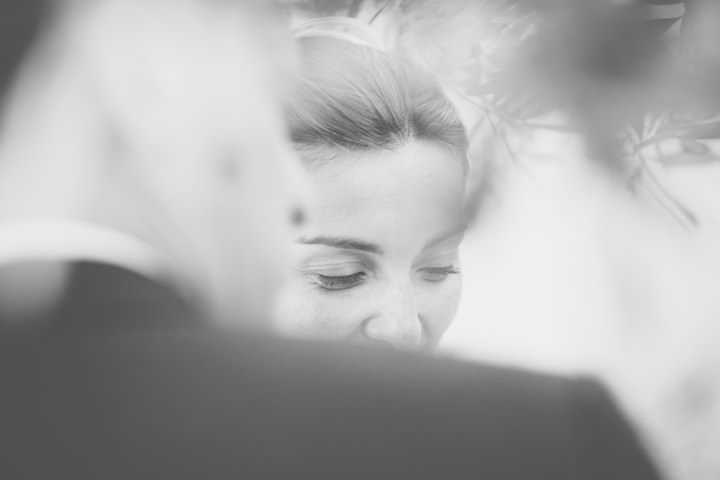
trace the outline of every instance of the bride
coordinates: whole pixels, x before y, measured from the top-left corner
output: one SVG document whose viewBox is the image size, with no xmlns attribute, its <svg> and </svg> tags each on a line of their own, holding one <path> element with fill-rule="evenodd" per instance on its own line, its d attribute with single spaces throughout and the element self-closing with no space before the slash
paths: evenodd
<svg viewBox="0 0 720 480">
<path fill-rule="evenodd" d="M 459 116 L 435 79 L 410 63 L 349 34 L 337 35 L 315 34 L 310 31 L 298 39 L 303 61 L 300 80 L 286 110 L 291 138 L 316 190 L 316 212 L 294 244 L 294 275 L 280 297 L 276 321 L 281 331 L 324 339 L 363 342 L 413 349 L 432 349 L 453 321 L 460 299 L 461 279 L 458 251 L 465 229 L 463 203 L 467 161 L 467 137 Z"/>
</svg>

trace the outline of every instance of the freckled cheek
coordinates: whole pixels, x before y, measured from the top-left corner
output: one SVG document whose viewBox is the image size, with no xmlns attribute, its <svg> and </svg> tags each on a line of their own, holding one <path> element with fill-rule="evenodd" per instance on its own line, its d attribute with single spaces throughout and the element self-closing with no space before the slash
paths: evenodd
<svg viewBox="0 0 720 480">
<path fill-rule="evenodd" d="M 418 290 L 418 313 L 431 343 L 439 341 L 442 336 L 449 327 L 454 319 L 459 306 L 462 283 L 462 279 L 459 274 L 450 277 L 443 282 L 436 284 L 429 284 Z"/>
<path fill-rule="evenodd" d="M 281 332 L 307 335 L 318 338 L 342 340 L 350 336 L 367 317 L 368 306 L 372 303 L 373 289 L 371 285 L 363 285 L 345 290 L 337 291 L 324 291 L 306 281 L 294 283 L 286 288 L 279 297 L 276 312 L 276 324 Z"/>
</svg>

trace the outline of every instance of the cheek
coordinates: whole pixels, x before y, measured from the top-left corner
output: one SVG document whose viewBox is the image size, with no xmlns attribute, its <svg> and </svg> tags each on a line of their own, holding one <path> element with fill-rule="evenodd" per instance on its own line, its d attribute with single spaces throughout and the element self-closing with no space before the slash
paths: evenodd
<svg viewBox="0 0 720 480">
<path fill-rule="evenodd" d="M 281 292 L 277 299 L 275 313 L 275 326 L 278 331 L 285 334 L 296 335 L 329 340 L 342 340 L 350 336 L 362 323 L 366 317 L 365 312 L 369 297 L 372 289 L 367 285 L 350 289 L 346 291 L 326 292 L 314 287 L 304 276 L 299 278 L 294 278 Z"/>
<path fill-rule="evenodd" d="M 418 291 L 418 313 L 423 326 L 426 330 L 429 343 L 434 346 L 437 343 L 453 321 L 457 312 L 459 306 L 462 283 L 461 274 L 451 276 L 446 280 L 438 284 L 427 284 L 422 286 Z"/>
</svg>

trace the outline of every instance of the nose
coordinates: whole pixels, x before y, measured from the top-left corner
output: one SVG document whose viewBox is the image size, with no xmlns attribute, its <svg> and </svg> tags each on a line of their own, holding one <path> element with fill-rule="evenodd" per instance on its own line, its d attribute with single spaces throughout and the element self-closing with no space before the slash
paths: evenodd
<svg viewBox="0 0 720 480">
<path fill-rule="evenodd" d="M 363 332 L 371 341 L 386 343 L 398 348 L 407 349 L 418 349 L 421 345 L 423 330 L 416 304 L 415 295 L 410 285 L 404 285 L 391 290 L 378 310 L 363 323 Z"/>
</svg>

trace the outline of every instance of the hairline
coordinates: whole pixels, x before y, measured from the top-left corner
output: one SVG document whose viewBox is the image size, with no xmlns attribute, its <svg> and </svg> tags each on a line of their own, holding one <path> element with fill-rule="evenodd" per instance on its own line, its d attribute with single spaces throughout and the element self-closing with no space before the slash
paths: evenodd
<svg viewBox="0 0 720 480">
<path fill-rule="evenodd" d="M 413 142 L 421 142 L 433 143 L 447 150 L 460 162 L 463 169 L 463 174 L 467 175 L 469 164 L 467 153 L 458 149 L 454 144 L 435 137 L 418 136 L 411 134 L 399 140 L 382 145 L 365 147 L 360 145 L 354 148 L 323 142 L 296 142 L 292 145 L 298 153 L 302 165 L 313 171 L 337 159 L 338 155 L 346 154 L 356 157 L 364 153 L 379 152 L 395 152 L 401 150 Z M 317 158 L 309 158 L 314 155 Z"/>
</svg>

